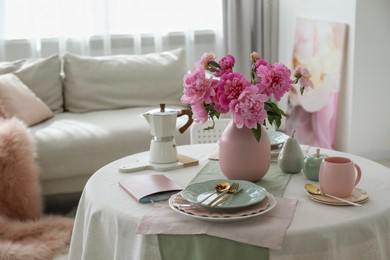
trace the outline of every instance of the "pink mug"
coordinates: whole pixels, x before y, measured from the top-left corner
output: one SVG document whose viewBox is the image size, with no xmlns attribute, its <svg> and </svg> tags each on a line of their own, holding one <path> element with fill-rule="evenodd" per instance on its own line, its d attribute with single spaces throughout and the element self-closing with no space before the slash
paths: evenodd
<svg viewBox="0 0 390 260">
<path fill-rule="evenodd" d="M 341 157 L 328 157 L 323 160 L 320 166 L 319 173 L 319 181 L 320 187 L 323 193 L 328 194 L 339 197 L 349 197 L 352 193 L 353 190 L 359 182 L 361 178 L 361 170 L 359 166 L 353 162 L 349 158 Z"/>
</svg>

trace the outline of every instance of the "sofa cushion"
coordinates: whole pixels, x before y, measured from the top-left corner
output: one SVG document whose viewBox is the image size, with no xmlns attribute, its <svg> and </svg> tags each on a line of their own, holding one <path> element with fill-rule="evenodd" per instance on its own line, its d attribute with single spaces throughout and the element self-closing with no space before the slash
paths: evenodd
<svg viewBox="0 0 390 260">
<path fill-rule="evenodd" d="M 65 107 L 67 111 L 78 113 L 100 110 L 105 110 L 141 106 L 157 106 L 161 103 L 165 103 L 169 105 L 181 105 L 180 99 L 182 95 L 182 82 L 183 76 L 186 72 L 186 66 L 184 52 L 181 48 L 169 51 L 139 55 L 121 55 L 97 57 L 93 57 L 79 56 L 68 53 L 64 55 L 64 71 L 65 75 L 64 86 Z"/>
<path fill-rule="evenodd" d="M 53 116 L 54 115 L 50 108 L 38 98 L 36 96 L 18 77 L 13 74 L 9 73 L 10 74 L 0 75 L 0 116 L 7 118 L 11 118 L 15 116 L 29 126 L 31 126 L 43 121 Z"/>
<path fill-rule="evenodd" d="M 54 112 L 63 112 L 62 81 L 60 76 L 61 66 L 61 61 L 58 55 L 54 55 L 47 58 L 28 59 L 24 59 L 11 62 L 4 62 L 0 63 L 0 74 L 14 73 L 25 84 Z"/>
</svg>

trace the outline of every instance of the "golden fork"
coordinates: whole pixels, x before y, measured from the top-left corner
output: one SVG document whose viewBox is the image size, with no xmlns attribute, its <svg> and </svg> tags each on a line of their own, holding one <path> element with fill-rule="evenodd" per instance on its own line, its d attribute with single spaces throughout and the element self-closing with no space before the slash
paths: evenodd
<svg viewBox="0 0 390 260">
<path fill-rule="evenodd" d="M 239 183 L 233 183 L 230 187 L 228 191 L 223 195 L 225 196 L 221 196 L 220 199 L 213 204 L 212 203 L 208 204 L 212 207 L 216 207 L 215 206 L 219 205 L 225 201 L 239 191 Z"/>
</svg>

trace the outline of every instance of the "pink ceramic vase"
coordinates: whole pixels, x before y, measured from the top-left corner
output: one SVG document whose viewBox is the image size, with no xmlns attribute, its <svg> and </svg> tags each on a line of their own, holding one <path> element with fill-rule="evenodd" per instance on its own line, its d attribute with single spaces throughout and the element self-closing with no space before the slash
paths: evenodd
<svg viewBox="0 0 390 260">
<path fill-rule="evenodd" d="M 251 181 L 258 181 L 266 174 L 269 168 L 271 156 L 270 149 L 270 139 L 264 127 L 262 126 L 261 140 L 258 143 L 251 130 L 245 126 L 240 129 L 231 121 L 221 135 L 219 143 L 219 158 L 221 170 L 226 177 L 230 179 L 235 179 Z"/>
</svg>

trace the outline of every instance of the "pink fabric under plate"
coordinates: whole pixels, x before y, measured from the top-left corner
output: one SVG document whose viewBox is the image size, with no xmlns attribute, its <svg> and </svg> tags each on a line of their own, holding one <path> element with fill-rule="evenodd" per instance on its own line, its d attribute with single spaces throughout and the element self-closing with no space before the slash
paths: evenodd
<svg viewBox="0 0 390 260">
<path fill-rule="evenodd" d="M 262 215 L 236 222 L 218 223 L 202 221 L 191 217 L 182 215 L 172 210 L 169 206 L 167 202 L 155 204 L 154 209 L 144 216 L 138 226 L 137 230 L 137 234 L 142 234 L 146 235 L 155 234 L 179 234 L 183 235 L 196 234 L 205 234 L 232 240 L 243 243 L 274 249 L 280 249 L 287 229 L 291 222 L 298 201 L 294 199 L 276 198 L 277 202 L 276 206 L 268 212 Z"/>
</svg>

